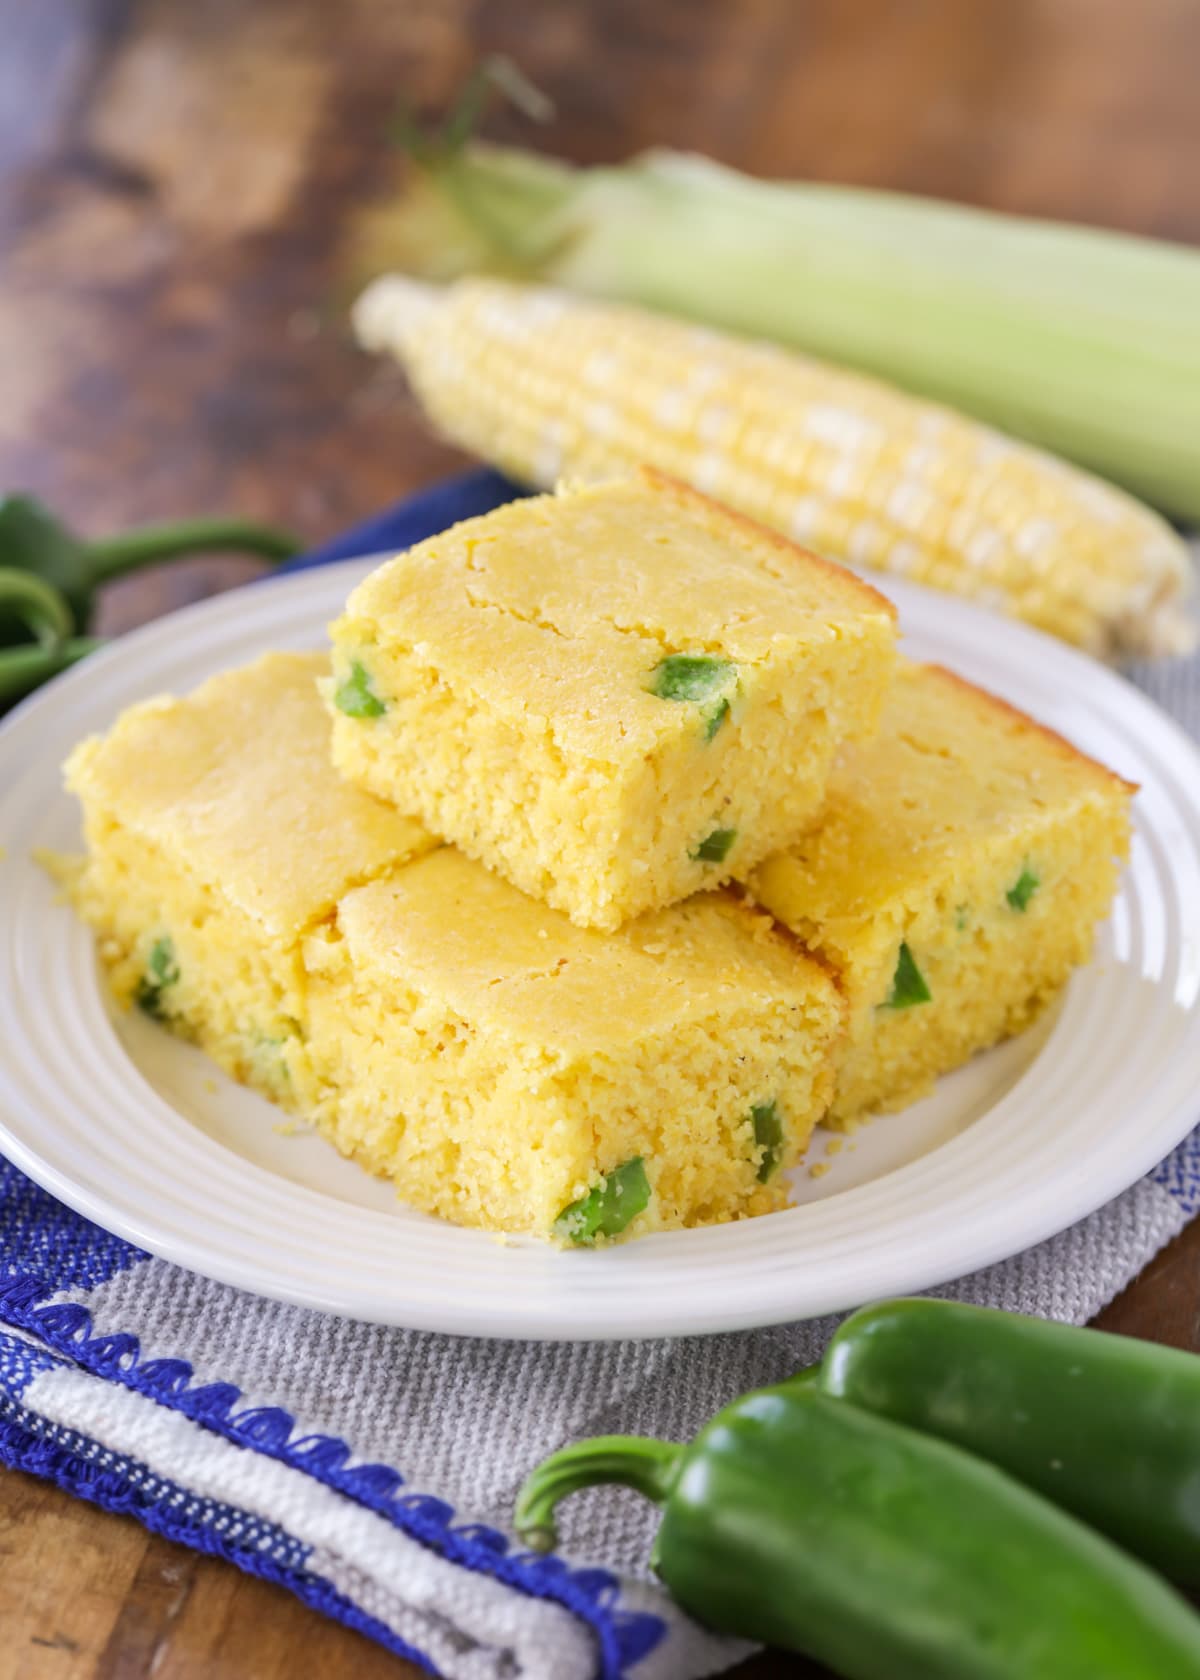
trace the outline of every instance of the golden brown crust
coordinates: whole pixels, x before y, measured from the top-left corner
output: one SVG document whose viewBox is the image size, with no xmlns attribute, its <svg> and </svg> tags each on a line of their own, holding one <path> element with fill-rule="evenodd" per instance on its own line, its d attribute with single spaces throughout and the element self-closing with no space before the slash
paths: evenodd
<svg viewBox="0 0 1200 1680">
<path fill-rule="evenodd" d="M 759 543 L 764 543 L 793 560 L 798 559 L 825 572 L 860 595 L 865 606 L 868 602 L 877 609 L 881 608 L 895 621 L 899 614 L 893 602 L 850 570 L 798 544 L 778 531 L 722 503 L 669 474 L 643 463 L 636 470 L 637 476 L 650 486 L 673 497 L 680 504 L 694 512 L 716 517 Z"/>
<path fill-rule="evenodd" d="M 1072 759 L 1090 766 L 1132 795 L 1139 791 L 1139 784 L 1130 781 L 1082 751 L 1056 731 L 1032 718 L 1015 706 L 935 661 L 920 665 L 921 670 L 933 673 L 977 701 L 981 701 L 993 710 L 1003 712 L 1026 732 L 1040 736 Z"/>
<path fill-rule="evenodd" d="M 763 920 L 772 924 L 769 930 L 770 939 L 821 970 L 832 983 L 845 1009 L 848 1004 L 848 995 L 843 974 L 822 951 L 808 944 L 764 904 L 755 898 L 749 886 L 733 879 L 714 891 L 717 895 L 734 905 L 748 917 Z"/>
</svg>

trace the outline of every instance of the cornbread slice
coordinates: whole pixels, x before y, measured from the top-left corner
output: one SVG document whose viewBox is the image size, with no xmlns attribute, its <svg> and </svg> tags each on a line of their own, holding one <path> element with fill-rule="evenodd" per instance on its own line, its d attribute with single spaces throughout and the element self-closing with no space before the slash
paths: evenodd
<svg viewBox="0 0 1200 1680">
<path fill-rule="evenodd" d="M 71 885 L 75 905 L 101 935 L 101 951 L 116 992 L 196 1040 L 230 1073 L 293 1105 L 304 1082 L 305 978 L 300 958 L 301 942 L 333 909 L 342 893 L 436 844 L 420 825 L 338 778 L 328 759 L 329 728 L 316 685 L 327 655 L 269 654 L 250 666 L 216 676 L 185 699 L 159 698 L 129 708 L 104 738 L 91 737 L 76 748 L 66 767 L 67 786 L 82 800 L 87 856 Z"/>
<path fill-rule="evenodd" d="M 330 722 L 315 688 L 327 658 L 277 654 L 209 681 L 189 697 L 134 706 L 103 739 L 86 741 L 69 760 L 68 781 L 83 801 L 88 855 L 71 882 L 76 905 L 100 933 L 100 950 L 118 995 L 204 1047 L 233 1075 L 309 1119 L 342 1150 L 385 1176 L 412 1205 L 460 1222 L 584 1243 L 674 1226 L 720 1221 L 782 1205 L 781 1170 L 796 1159 L 830 1097 L 844 1007 L 834 982 L 761 912 L 725 893 L 712 893 L 609 934 L 582 930 L 450 848 L 435 852 L 425 829 L 337 777 L 329 761 Z"/>
<path fill-rule="evenodd" d="M 344 896 L 334 922 L 307 940 L 309 1051 L 320 1076 L 335 1093 L 326 1127 L 340 1149 L 395 1180 L 406 1201 L 460 1223 L 581 1240 L 621 1234 L 623 1214 L 635 1215 L 637 1232 L 720 1222 L 784 1205 L 780 1170 L 795 1162 L 832 1094 L 833 1054 L 844 1021 L 840 994 L 822 967 L 798 955 L 765 915 L 723 892 L 704 894 L 608 934 L 580 928 L 450 847 Z"/>
<path fill-rule="evenodd" d="M 1132 786 L 1010 706 L 945 670 L 902 661 L 876 738 L 842 754 L 820 823 L 800 844 L 766 862 L 749 879 L 754 895 L 831 966 L 844 988 L 850 1011 L 848 1038 L 829 1124 L 845 1123 L 869 1109 L 897 1109 L 923 1093 L 938 1075 L 1029 1024 L 1091 952 L 1095 927 L 1108 910 L 1129 841 Z"/>
<path fill-rule="evenodd" d="M 334 720 L 334 763 L 355 783 L 416 813 L 437 833 L 582 925 L 609 928 L 741 872 L 798 837 L 819 808 L 837 745 L 872 732 L 893 667 L 894 609 L 882 597 L 847 573 L 656 473 L 513 503 L 430 539 L 380 568 L 355 590 L 333 628 L 334 676 L 327 692 Z"/>
</svg>

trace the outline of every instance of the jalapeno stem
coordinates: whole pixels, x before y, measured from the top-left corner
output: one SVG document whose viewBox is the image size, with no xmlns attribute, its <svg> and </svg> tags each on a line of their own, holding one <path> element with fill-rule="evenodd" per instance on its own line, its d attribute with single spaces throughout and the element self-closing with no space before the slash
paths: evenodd
<svg viewBox="0 0 1200 1680">
<path fill-rule="evenodd" d="M 31 643 L 0 650 L 0 708 L 8 706 L 102 645 L 100 640 L 93 638 L 76 638 L 48 646 Z"/>
<path fill-rule="evenodd" d="M 586 1487 L 606 1483 L 628 1485 L 655 1503 L 661 1503 L 670 1491 L 683 1446 L 650 1438 L 617 1436 L 597 1437 L 563 1449 L 544 1460 L 525 1481 L 518 1496 L 514 1522 L 519 1536 L 533 1551 L 550 1551 L 556 1542 L 555 1512 L 560 1500 Z"/>
<path fill-rule="evenodd" d="M 234 519 L 216 518 L 152 525 L 89 544 L 87 554 L 90 581 L 97 585 L 140 567 L 183 554 L 210 551 L 246 551 L 280 562 L 300 551 L 299 539 L 287 531 Z"/>
<path fill-rule="evenodd" d="M 71 636 L 74 626 L 71 610 L 61 592 L 31 571 L 13 567 L 0 567 L 0 607 L 9 608 L 21 618 L 37 641 L 44 647 L 51 647 Z"/>
</svg>

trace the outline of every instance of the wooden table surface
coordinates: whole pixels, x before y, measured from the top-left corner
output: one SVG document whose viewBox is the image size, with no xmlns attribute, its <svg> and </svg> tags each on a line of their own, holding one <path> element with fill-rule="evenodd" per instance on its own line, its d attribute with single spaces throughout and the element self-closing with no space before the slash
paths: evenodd
<svg viewBox="0 0 1200 1680">
<path fill-rule="evenodd" d="M 655 142 L 702 149 L 755 171 L 888 186 L 1200 242 L 1200 107 L 1193 84 L 1200 53 L 1200 6 L 1186 0 L 690 0 L 153 0 L 0 0 L 0 487 L 37 491 L 86 531 L 98 534 L 144 519 L 231 510 L 292 525 L 314 542 L 462 463 L 428 436 L 396 377 L 355 353 L 343 322 L 347 254 L 358 211 L 393 182 L 397 165 L 383 137 L 398 92 L 430 112 L 441 108 L 481 51 L 506 50 L 557 101 L 558 120 L 535 140 L 578 161 L 610 160 Z M 242 1680 L 353 1673 L 362 1680 L 416 1673 L 359 1637 L 320 1619 L 278 1589 L 190 1553 L 20 1474 L 0 1473 L 0 1670 L 18 1680 Z M 1103 1318 L 1109 1328 L 1200 1348 L 1200 1226 L 1177 1240 Z M 252 575 L 248 562 L 210 557 L 112 587 L 103 621 L 113 631 Z M 748 1680 L 816 1673 L 793 1660 L 764 1654 L 740 1671 Z M 487 129 L 493 139 L 530 139 L 520 119 L 498 113 Z"/>
</svg>

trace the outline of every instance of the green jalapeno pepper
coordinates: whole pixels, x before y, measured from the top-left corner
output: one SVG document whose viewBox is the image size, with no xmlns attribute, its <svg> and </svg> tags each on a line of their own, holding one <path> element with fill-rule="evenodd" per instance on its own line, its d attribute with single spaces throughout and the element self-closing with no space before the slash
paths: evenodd
<svg viewBox="0 0 1200 1680">
<path fill-rule="evenodd" d="M 958 1445 L 991 1461 L 1183 1584 L 1200 1586 L 1200 1359 L 1189 1353 L 1123 1337 L 943 1300 L 897 1300 L 861 1310 L 840 1326 L 815 1377 L 823 1392 Z"/>
<path fill-rule="evenodd" d="M 0 711 L 99 645 L 87 636 L 97 591 L 107 581 L 141 567 L 184 554 L 213 550 L 245 550 L 275 561 L 287 558 L 299 550 L 297 540 L 285 532 L 238 520 L 207 519 L 153 526 L 94 543 L 83 543 L 37 502 L 22 495 L 0 498 Z"/>
<path fill-rule="evenodd" d="M 552 1544 L 554 1509 L 563 1496 L 596 1482 L 626 1482 L 663 1506 L 655 1566 L 674 1596 L 693 1616 L 718 1630 L 814 1656 L 850 1680 L 1195 1680 L 1200 1674 L 1200 1618 L 1159 1578 L 1106 1540 L 984 1461 L 948 1444 L 823 1394 L 811 1379 L 750 1393 L 720 1412 L 688 1446 L 629 1437 L 597 1438 L 555 1453 L 533 1472 L 519 1495 L 515 1523 L 528 1544 Z"/>
</svg>

